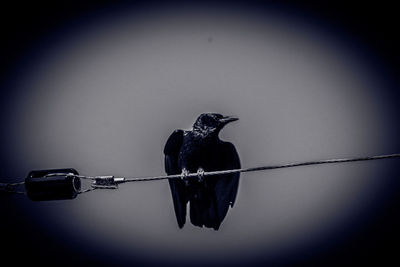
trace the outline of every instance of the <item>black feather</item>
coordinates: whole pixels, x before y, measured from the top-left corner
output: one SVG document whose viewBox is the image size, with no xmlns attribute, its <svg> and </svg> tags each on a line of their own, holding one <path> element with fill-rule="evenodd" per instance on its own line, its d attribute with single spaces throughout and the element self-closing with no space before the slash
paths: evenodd
<svg viewBox="0 0 400 267">
<path fill-rule="evenodd" d="M 238 154 L 233 144 L 226 142 L 220 140 L 218 136 L 219 132 L 226 123 L 234 119 L 228 120 L 220 114 L 202 114 L 195 123 L 193 131 L 187 131 L 177 130 L 172 133 L 167 142 L 164 149 L 165 159 L 165 169 L 168 174 L 180 174 L 184 168 L 190 172 L 197 172 L 200 167 L 205 171 L 211 171 L 233 169 L 240 168 L 240 162 Z M 206 177 L 201 181 L 195 178 L 191 178 L 185 181 L 178 179 L 169 179 L 170 186 L 177 220 L 179 227 L 183 227 L 186 220 L 186 207 L 188 202 L 190 202 L 190 219 L 193 225 L 203 227 L 203 226 L 217 230 L 224 219 L 229 209 L 229 206 L 233 207 L 237 194 L 239 183 L 239 173 Z"/>
<path fill-rule="evenodd" d="M 177 130 L 172 133 L 167 142 L 164 149 L 165 159 L 165 170 L 168 175 L 178 174 L 182 171 L 178 165 L 178 157 L 180 149 L 182 145 L 183 139 L 183 130 Z M 188 200 L 186 194 L 185 186 L 184 181 L 177 179 L 169 179 L 170 190 L 172 194 L 174 207 L 178 224 L 181 229 L 185 223 L 186 219 L 186 208 Z"/>
</svg>

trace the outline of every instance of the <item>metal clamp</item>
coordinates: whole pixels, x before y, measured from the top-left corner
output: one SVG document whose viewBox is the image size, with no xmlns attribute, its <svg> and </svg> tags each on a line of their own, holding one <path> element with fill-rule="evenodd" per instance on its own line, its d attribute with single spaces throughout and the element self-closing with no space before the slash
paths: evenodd
<svg viewBox="0 0 400 267">
<path fill-rule="evenodd" d="M 124 182 L 124 178 L 114 178 L 114 176 L 96 176 L 93 181 L 92 183 L 92 187 L 98 189 L 118 189 L 118 184 Z"/>
</svg>

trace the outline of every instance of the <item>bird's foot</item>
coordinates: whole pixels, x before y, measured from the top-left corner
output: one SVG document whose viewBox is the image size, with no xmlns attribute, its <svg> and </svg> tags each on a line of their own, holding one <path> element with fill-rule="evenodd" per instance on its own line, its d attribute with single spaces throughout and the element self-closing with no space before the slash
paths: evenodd
<svg viewBox="0 0 400 267">
<path fill-rule="evenodd" d="M 198 168 L 197 172 L 198 182 L 202 182 L 204 178 L 204 169 L 200 167 L 201 168 Z"/>
<path fill-rule="evenodd" d="M 180 179 L 184 181 L 186 186 L 190 183 L 189 182 L 187 178 L 188 178 L 189 171 L 185 168 L 183 168 L 180 176 Z"/>
</svg>

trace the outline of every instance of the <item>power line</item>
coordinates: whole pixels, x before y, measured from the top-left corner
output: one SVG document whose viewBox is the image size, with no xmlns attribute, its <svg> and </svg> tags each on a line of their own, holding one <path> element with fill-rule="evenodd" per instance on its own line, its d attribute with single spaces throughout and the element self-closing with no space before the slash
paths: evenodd
<svg viewBox="0 0 400 267">
<path fill-rule="evenodd" d="M 212 171 L 199 171 L 195 173 L 182 172 L 181 174 L 140 177 L 125 177 L 103 176 L 88 176 L 80 175 L 73 169 L 37 171 L 31 172 L 36 174 L 23 182 L 9 183 L 0 183 L 0 191 L 10 193 L 25 194 L 30 190 L 22 191 L 16 189 L 20 186 L 25 185 L 25 188 L 30 187 L 32 192 L 36 190 L 34 198 L 28 192 L 28 196 L 32 199 L 39 196 L 40 200 L 59 199 L 75 198 L 77 194 L 80 194 L 92 191 L 96 189 L 117 189 L 119 184 L 131 182 L 136 182 L 153 181 L 169 179 L 184 179 L 195 178 L 202 179 L 207 176 L 226 175 L 226 174 L 251 172 L 287 168 L 315 165 L 341 163 L 362 161 L 379 160 L 383 159 L 400 158 L 400 153 L 395 154 L 381 155 L 365 157 L 347 158 L 321 160 L 313 161 L 299 162 L 276 165 L 268 165 L 259 167 Z M 80 179 L 92 180 L 91 188 L 80 190 Z M 31 187 L 32 181 L 40 181 L 39 187 Z M 68 196 L 59 197 L 59 192 L 66 193 L 65 190 L 69 192 Z M 37 176 L 37 175 L 42 172 L 47 174 Z M 64 191 L 59 191 L 61 185 Z M 29 186 L 26 185 L 28 180 Z"/>
<path fill-rule="evenodd" d="M 180 174 L 172 175 L 168 175 L 148 177 L 140 177 L 124 178 L 124 182 L 130 182 L 149 181 L 169 179 L 186 178 L 190 178 L 202 176 L 209 176 L 229 174 L 236 173 L 250 172 L 268 170 L 294 167 L 314 165 L 341 163 L 349 162 L 364 161 L 385 159 L 396 158 L 400 158 L 400 153 L 396 154 L 383 155 L 364 157 L 352 158 L 330 159 L 325 160 L 311 161 L 292 163 L 277 165 L 270 165 L 258 167 L 227 170 L 205 172 L 201 174 L 197 173 Z"/>
</svg>

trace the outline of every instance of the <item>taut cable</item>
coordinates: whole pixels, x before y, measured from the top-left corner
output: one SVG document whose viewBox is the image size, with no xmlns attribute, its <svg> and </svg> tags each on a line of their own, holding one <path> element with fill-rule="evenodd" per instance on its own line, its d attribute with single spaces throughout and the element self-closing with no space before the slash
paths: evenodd
<svg viewBox="0 0 400 267">
<path fill-rule="evenodd" d="M 250 172 L 268 170 L 294 167 L 314 165 L 341 163 L 349 162 L 364 161 L 375 160 L 395 158 L 400 158 L 400 153 L 396 153 L 398 154 L 393 154 L 373 156 L 366 157 L 350 158 L 332 159 L 313 161 L 302 162 L 285 164 L 277 165 L 270 165 L 258 167 L 227 170 L 211 171 L 202 173 L 203 176 L 209 176 L 229 174 L 236 173 Z M 125 179 L 119 183 L 129 182 L 150 181 L 169 179 L 183 178 L 181 173 L 174 175 L 169 175 L 146 177 L 141 177 L 121 178 L 118 179 Z M 188 178 L 198 177 L 200 175 L 197 173 L 189 173 L 184 176 Z"/>
<path fill-rule="evenodd" d="M 226 175 L 226 174 L 250 172 L 276 169 L 289 168 L 303 166 L 340 163 L 375 160 L 400 158 L 400 153 L 395 154 L 381 155 L 364 157 L 332 159 L 313 161 L 299 162 L 276 165 L 268 165 L 259 167 L 212 171 L 206 171 L 200 170 L 195 173 L 189 173 L 184 171 L 180 174 L 142 177 L 125 177 L 103 176 L 89 176 L 79 175 L 78 173 L 70 172 L 71 169 L 65 169 L 66 171 L 60 173 L 58 172 L 52 172 L 37 178 L 31 177 L 29 181 L 30 183 L 38 181 L 42 184 L 58 183 L 68 189 L 72 186 L 77 194 L 80 194 L 92 191 L 96 189 L 117 189 L 119 184 L 131 182 L 153 181 L 169 179 L 185 179 L 197 177 L 200 179 L 207 176 Z M 11 193 L 20 193 L 24 194 L 25 192 L 16 190 L 16 187 L 26 184 L 23 182 L 18 182 L 16 183 L 0 183 L 0 191 Z M 75 179 L 85 179 L 93 181 L 89 189 L 81 190 L 79 181 L 79 189 L 75 188 L 77 182 Z M 47 192 L 48 189 L 34 188 L 38 193 L 52 194 L 52 192 Z M 40 171 L 36 171 L 35 173 L 40 173 Z M 47 190 L 43 192 L 39 190 Z"/>
</svg>

